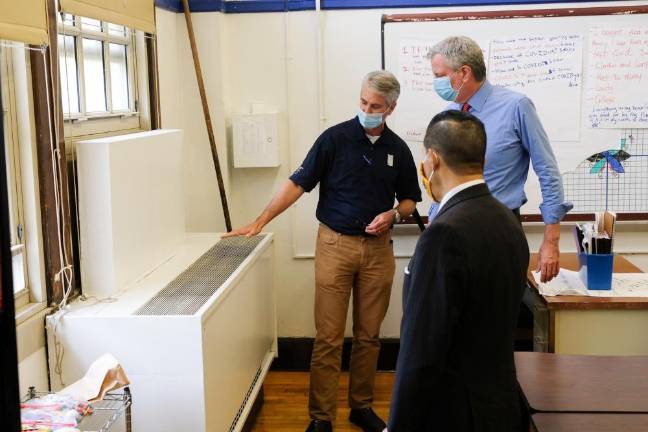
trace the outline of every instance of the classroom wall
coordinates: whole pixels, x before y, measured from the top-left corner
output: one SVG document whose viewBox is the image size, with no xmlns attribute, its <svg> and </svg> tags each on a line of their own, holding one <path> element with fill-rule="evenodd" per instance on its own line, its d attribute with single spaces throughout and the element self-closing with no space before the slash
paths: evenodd
<svg viewBox="0 0 648 432">
<path fill-rule="evenodd" d="M 16 332 L 18 355 L 19 385 L 19 389 L 21 397 L 27 394 L 30 386 L 34 387 L 40 391 L 45 391 L 49 389 L 49 385 L 46 348 L 45 343 L 45 316 L 47 309 L 31 317 L 17 326 Z"/>
<path fill-rule="evenodd" d="M 231 113 L 250 111 L 252 104 L 263 104 L 268 109 L 282 113 L 279 130 L 281 166 L 277 168 L 233 169 L 228 159 L 229 198 L 234 227 L 245 224 L 258 215 L 280 185 L 300 163 L 304 156 L 305 143 L 312 143 L 323 127 L 351 118 L 357 110 L 360 81 L 366 72 L 380 67 L 380 16 L 384 13 L 400 13 L 404 10 L 376 10 L 324 11 L 320 16 L 314 11 L 242 14 L 198 13 L 193 15 L 195 28 L 221 157 L 225 160 Z M 215 181 L 198 96 L 183 15 L 158 9 L 157 17 L 161 88 L 162 120 L 163 127 L 181 127 L 189 132 L 185 144 L 188 181 L 187 229 L 191 231 L 223 230 Z M 317 224 L 314 214 L 311 220 L 296 220 L 290 209 L 266 227 L 275 234 L 278 333 L 280 337 L 314 336 L 314 328 L 312 315 L 314 283 L 313 259 L 293 257 L 292 223 Z M 382 329 L 383 337 L 398 337 L 400 323 L 402 272 L 411 255 L 413 242 L 401 242 L 405 245 L 397 263 L 391 306 Z M 618 238 L 617 249 L 631 253 L 628 258 L 648 272 L 648 232 L 645 226 L 623 226 L 624 234 Z M 532 251 L 537 251 L 542 237 L 542 226 L 530 226 L 526 228 Z M 317 24 L 321 17 L 322 28 L 322 55 L 321 74 L 318 66 L 318 39 Z M 406 9 L 407 13 L 430 11 L 453 11 L 452 7 L 451 8 Z M 571 237 L 567 232 L 563 237 L 563 251 L 572 250 Z M 320 75 L 322 96 L 319 100 Z"/>
<path fill-rule="evenodd" d="M 187 225 L 193 231 L 206 231 L 224 226 L 223 213 L 220 208 L 219 193 L 215 177 L 208 137 L 204 124 L 202 107 L 183 15 L 157 9 L 156 13 L 160 94 L 161 115 L 164 128 L 179 128 L 184 130 L 183 136 L 184 140 L 183 153 L 186 170 L 185 196 Z M 225 123 L 223 87 L 225 80 L 222 74 L 224 64 L 221 51 L 222 23 L 225 17 L 220 14 L 214 14 L 210 17 L 210 22 L 205 22 L 206 15 L 194 14 L 193 18 L 199 40 L 203 41 L 200 58 L 205 84 L 205 89 L 209 97 L 209 106 L 219 155 L 222 159 L 221 167 L 228 196 L 230 180 L 227 160 L 228 152 L 225 135 Z"/>
</svg>

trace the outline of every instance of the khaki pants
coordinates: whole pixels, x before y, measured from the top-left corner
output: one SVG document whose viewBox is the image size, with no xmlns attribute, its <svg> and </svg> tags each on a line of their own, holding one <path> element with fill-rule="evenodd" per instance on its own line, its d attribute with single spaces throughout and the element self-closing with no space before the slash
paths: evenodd
<svg viewBox="0 0 648 432">
<path fill-rule="evenodd" d="M 394 257 L 389 233 L 377 238 L 340 234 L 321 224 L 318 233 L 315 260 L 316 293 L 315 298 L 315 323 L 317 332 L 311 362 L 309 408 L 311 418 L 334 421 L 336 416 L 338 383 L 341 364 L 341 355 L 349 300 L 353 291 L 353 341 L 350 364 L 350 380 L 348 400 L 351 408 L 369 408 L 373 402 L 374 380 L 380 346 L 379 339 L 379 330 L 388 308 L 395 267 Z"/>
</svg>

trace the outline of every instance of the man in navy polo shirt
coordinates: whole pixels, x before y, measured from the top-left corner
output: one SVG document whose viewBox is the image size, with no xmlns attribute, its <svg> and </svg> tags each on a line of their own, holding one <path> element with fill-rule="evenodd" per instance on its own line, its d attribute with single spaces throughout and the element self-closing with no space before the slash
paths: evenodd
<svg viewBox="0 0 648 432">
<path fill-rule="evenodd" d="M 264 226 L 296 201 L 305 191 L 310 192 L 319 182 L 320 192 L 316 215 L 320 222 L 315 257 L 315 323 L 317 332 L 311 362 L 309 409 L 311 420 L 306 432 L 331 431 L 336 417 L 336 404 L 342 347 L 349 300 L 353 291 L 353 342 L 350 364 L 349 403 L 351 410 L 349 419 L 367 432 L 381 432 L 386 425 L 372 410 L 375 374 L 380 346 L 379 331 L 388 307 L 395 266 L 390 231 L 393 224 L 410 215 L 421 197 L 416 168 L 410 151 L 405 142 L 386 126 L 385 121 L 395 108 L 401 87 L 394 75 L 385 71 L 374 71 L 364 77 L 360 97 L 360 109 L 356 117 L 328 129 L 318 138 L 301 165 L 291 176 L 255 221 L 228 234 L 252 236 L 260 232 Z"/>
</svg>

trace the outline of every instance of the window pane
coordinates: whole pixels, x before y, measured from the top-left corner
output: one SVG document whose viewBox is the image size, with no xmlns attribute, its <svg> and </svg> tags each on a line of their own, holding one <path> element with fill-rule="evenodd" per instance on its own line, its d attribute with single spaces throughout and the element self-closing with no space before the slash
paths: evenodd
<svg viewBox="0 0 648 432">
<path fill-rule="evenodd" d="M 85 85 L 85 92 L 86 112 L 93 112 L 106 111 L 106 104 L 105 81 L 104 70 L 103 43 L 100 41 L 83 38 L 83 62 Z"/>
<path fill-rule="evenodd" d="M 125 36 L 126 34 L 125 32 L 126 30 L 124 26 L 122 26 L 114 24 L 108 24 L 109 30 L 109 34 L 112 35 L 121 36 Z"/>
<path fill-rule="evenodd" d="M 12 260 L 12 276 L 13 280 L 14 294 L 26 288 L 25 279 L 24 256 L 23 249 L 21 251 L 13 255 Z"/>
<path fill-rule="evenodd" d="M 82 27 L 83 30 L 87 30 L 100 32 L 102 30 L 101 23 L 99 20 L 91 19 L 92 18 L 81 17 L 81 21 Z"/>
<path fill-rule="evenodd" d="M 57 23 L 62 24 L 64 24 L 64 26 L 74 26 L 74 19 L 73 15 L 66 13 L 63 14 L 63 19 L 61 19 L 61 15 L 62 14 L 58 13 L 56 14 L 57 18 Z"/>
<path fill-rule="evenodd" d="M 128 76 L 127 69 L 126 46 L 121 44 L 110 43 L 110 57 L 112 96 L 112 106 L 113 110 L 127 110 L 129 107 Z"/>
<path fill-rule="evenodd" d="M 14 189 L 15 185 L 15 181 L 13 180 L 12 171 L 10 166 L 10 162 L 12 155 L 10 151 L 11 139 L 9 126 L 7 121 L 4 121 L 8 116 L 6 111 L 2 117 L 4 123 L 4 141 L 7 145 L 5 147 L 6 175 L 6 179 L 0 179 L 0 181 L 6 181 L 8 194 L 7 198 L 9 210 L 10 234 L 10 243 L 12 247 L 18 242 L 15 228 L 16 226 L 15 220 L 16 216 L 16 207 Z"/>
<path fill-rule="evenodd" d="M 18 216 L 17 209 L 17 198 L 16 177 L 14 169 L 15 164 L 14 153 L 15 149 L 12 131 L 12 124 L 9 109 L 9 103 L 8 87 L 5 80 L 6 76 L 1 76 L 0 88 L 2 92 L 2 105 L 3 109 L 0 113 L 0 119 L 3 123 L 4 136 L 2 137 L 5 143 L 4 148 L 5 168 L 6 178 L 0 178 L 0 181 L 6 182 L 8 195 L 6 199 L 8 204 L 10 232 L 10 243 L 12 247 L 18 243 L 16 228 L 16 220 Z M 4 72 L 7 65 L 5 64 L 3 54 L 0 46 L 0 69 Z M 6 198 L 0 197 L 1 200 Z"/>
<path fill-rule="evenodd" d="M 79 113 L 79 97 L 78 90 L 77 67 L 75 44 L 75 37 L 69 36 L 58 35 L 59 55 L 59 64 L 61 79 L 61 95 L 64 114 Z"/>
</svg>

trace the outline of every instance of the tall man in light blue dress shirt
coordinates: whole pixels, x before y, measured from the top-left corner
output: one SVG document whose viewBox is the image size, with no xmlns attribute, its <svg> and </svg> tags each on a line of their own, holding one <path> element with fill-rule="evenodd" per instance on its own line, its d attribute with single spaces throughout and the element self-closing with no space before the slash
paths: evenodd
<svg viewBox="0 0 648 432">
<path fill-rule="evenodd" d="M 487 135 L 487 146 L 484 173 L 485 180 L 493 196 L 509 208 L 519 217 L 519 209 L 527 200 L 524 190 L 530 161 L 540 181 L 542 200 L 540 211 L 545 225 L 544 236 L 538 255 L 538 267 L 543 282 L 552 280 L 559 272 L 559 252 L 560 220 L 574 205 L 564 201 L 562 179 L 548 138 L 531 100 L 524 95 L 509 89 L 491 84 L 486 78 L 486 69 L 482 51 L 478 44 L 468 37 L 456 36 L 447 38 L 435 45 L 429 53 L 435 78 L 434 87 L 438 95 L 451 103 L 446 109 L 458 109 L 470 112 L 484 123 Z M 437 207 L 433 205 L 428 216 L 433 217 Z"/>
</svg>

